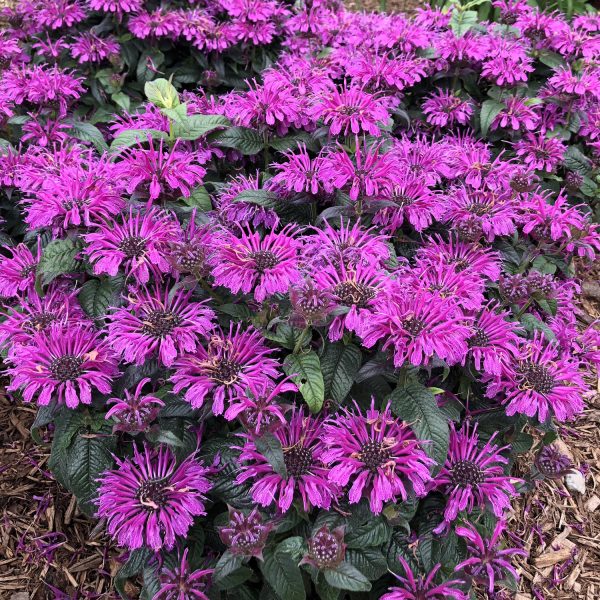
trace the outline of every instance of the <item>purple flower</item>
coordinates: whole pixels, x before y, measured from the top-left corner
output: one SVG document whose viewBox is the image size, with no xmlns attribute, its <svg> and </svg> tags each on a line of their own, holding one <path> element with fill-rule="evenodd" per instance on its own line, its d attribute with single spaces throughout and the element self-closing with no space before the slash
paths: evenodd
<svg viewBox="0 0 600 600">
<path fill-rule="evenodd" d="M 342 488 L 349 485 L 348 497 L 350 503 L 357 503 L 364 497 L 368 498 L 371 510 L 375 514 L 381 513 L 384 503 L 401 499 L 406 502 L 411 490 L 419 497 L 426 494 L 426 484 L 431 480 L 429 469 L 435 462 L 426 455 L 408 425 L 392 416 L 389 405 L 382 411 L 375 410 L 373 399 L 370 408 L 364 416 L 356 403 L 354 412 L 346 409 L 326 421 L 323 439 L 326 449 L 321 458 L 329 468 L 329 480 Z"/>
<path fill-rule="evenodd" d="M 174 196 L 178 193 L 186 197 L 190 196 L 192 188 L 201 183 L 206 173 L 205 169 L 198 164 L 197 156 L 191 152 L 178 149 L 179 139 L 170 149 L 164 147 L 164 140 L 160 138 L 157 149 L 154 141 L 148 136 L 149 149 L 145 149 L 140 143 L 137 148 L 130 148 L 124 151 L 121 156 L 122 160 L 117 163 L 117 175 L 125 178 L 127 185 L 126 189 L 131 194 L 137 190 L 148 195 L 149 202 L 157 199 L 161 195 Z"/>
<path fill-rule="evenodd" d="M 316 286 L 313 280 L 306 279 L 297 285 L 293 285 L 290 289 L 289 296 L 291 307 L 291 312 L 289 316 L 289 323 L 296 327 L 303 328 L 309 325 L 324 325 L 328 317 L 336 307 L 333 295 L 329 289 L 322 289 Z"/>
<path fill-rule="evenodd" d="M 199 569 L 191 571 L 187 557 L 189 548 L 185 548 L 181 556 L 180 562 L 173 568 L 163 567 L 159 576 L 160 584 L 160 589 L 152 598 L 152 600 L 209 600 L 209 596 L 205 593 L 209 587 L 211 577 L 215 569 Z"/>
<path fill-rule="evenodd" d="M 427 366 L 435 355 L 449 364 L 460 363 L 468 351 L 467 341 L 471 334 L 469 321 L 454 303 L 437 295 L 418 290 L 401 290 L 387 295 L 378 305 L 371 317 L 365 320 L 364 325 L 360 333 L 365 347 L 372 348 L 378 340 L 382 340 L 382 350 L 392 349 L 395 367 L 402 367 L 406 361 L 415 366 Z"/>
<path fill-rule="evenodd" d="M 516 96 L 510 96 L 504 100 L 505 108 L 500 111 L 491 123 L 490 128 L 493 131 L 499 128 L 509 128 L 515 131 L 522 130 L 534 130 L 538 124 L 539 118 L 535 105 L 531 106 L 527 104 L 525 100 Z"/>
<path fill-rule="evenodd" d="M 223 414 L 226 397 L 230 403 L 235 398 L 246 394 L 246 389 L 251 386 L 258 390 L 267 385 L 279 375 L 278 362 L 269 356 L 273 351 L 265 346 L 264 341 L 259 332 L 252 327 L 248 327 L 241 331 L 241 323 L 235 327 L 231 323 L 228 334 L 216 327 L 209 339 L 206 348 L 198 344 L 194 354 L 187 354 L 178 359 L 175 364 L 175 372 L 172 376 L 175 394 L 186 388 L 185 399 L 194 409 L 202 406 L 207 395 L 212 392 L 212 410 L 215 415 Z"/>
<path fill-rule="evenodd" d="M 186 352 L 195 352 L 201 338 L 205 337 L 212 328 L 213 311 L 205 306 L 205 302 L 197 302 L 189 301 L 193 292 L 180 289 L 174 292 L 167 287 L 161 288 L 157 283 L 153 290 L 142 289 L 134 296 L 129 296 L 129 305 L 115 310 L 111 313 L 108 328 L 109 338 L 112 346 L 123 358 L 127 362 L 141 365 L 150 357 L 157 357 L 162 364 L 168 367 L 172 366 L 176 358 Z"/>
<path fill-rule="evenodd" d="M 180 18 L 178 12 L 167 10 L 161 7 L 151 12 L 140 12 L 134 16 L 130 17 L 128 23 L 129 30 L 139 39 L 145 39 L 151 37 L 167 37 L 176 39 L 180 32 Z"/>
<path fill-rule="evenodd" d="M 290 150 L 283 153 L 287 160 L 283 163 L 276 163 L 271 165 L 279 171 L 276 175 L 269 180 L 269 187 L 275 187 L 279 186 L 290 192 L 293 191 L 297 193 L 305 192 L 315 195 L 322 191 L 323 184 L 320 175 L 320 169 L 323 161 L 322 157 L 311 158 L 308 153 L 304 144 L 299 144 L 297 151 Z"/>
<path fill-rule="evenodd" d="M 300 281 L 301 277 L 298 267 L 298 252 L 302 244 L 294 236 L 298 230 L 295 226 L 290 225 L 283 228 L 279 233 L 271 232 L 261 239 L 260 233 L 241 230 L 241 238 L 232 233 L 224 230 L 213 257 L 213 276 L 217 285 L 221 285 L 236 293 L 240 292 L 247 294 L 253 291 L 255 300 L 261 302 L 274 294 L 287 292 L 291 284 Z"/>
<path fill-rule="evenodd" d="M 105 416 L 107 420 L 113 418 L 116 422 L 114 427 L 114 431 L 124 431 L 132 433 L 147 431 L 150 425 L 157 417 L 164 402 L 155 396 L 148 394 L 142 396 L 142 390 L 145 385 L 151 381 L 149 378 L 144 378 L 138 384 L 133 394 L 128 390 L 124 390 L 125 398 L 110 398 L 107 403 L 114 404 L 107 412 Z"/>
<path fill-rule="evenodd" d="M 253 501 L 263 506 L 270 506 L 274 501 L 281 512 L 287 512 L 291 506 L 296 490 L 300 495 L 304 509 L 308 511 L 313 507 L 329 509 L 332 502 L 336 500 L 339 492 L 337 486 L 328 480 L 329 469 L 325 467 L 322 460 L 325 449 L 322 441 L 323 425 L 319 417 L 306 416 L 303 408 L 298 409 L 294 408 L 289 423 L 278 428 L 273 434 L 282 445 L 285 468 L 285 474 L 276 472 L 270 462 L 258 450 L 250 434 L 241 434 L 246 440 L 239 458 L 242 464 L 240 473 L 235 482 L 240 484 L 250 480 L 252 484 L 251 492 Z"/>
<path fill-rule="evenodd" d="M 504 579 L 509 574 L 518 582 L 519 576 L 511 561 L 515 555 L 527 556 L 527 552 L 520 548 L 501 548 L 499 541 L 506 528 L 506 522 L 501 520 L 496 523 L 492 536 L 488 539 L 483 538 L 472 524 L 466 522 L 464 526 L 456 527 L 455 531 L 457 535 L 465 539 L 467 544 L 467 551 L 469 558 L 456 565 L 455 572 L 463 571 L 468 575 L 473 578 L 476 583 L 486 586 L 489 593 L 493 593 L 496 581 Z"/>
<path fill-rule="evenodd" d="M 18 296 L 32 289 L 35 283 L 36 275 L 36 271 L 41 255 L 41 247 L 38 246 L 37 255 L 34 257 L 32 253 L 25 244 L 20 244 L 13 248 L 5 248 L 11 253 L 11 257 L 0 257 L 0 296 L 9 297 Z"/>
<path fill-rule="evenodd" d="M 438 564 L 425 576 L 421 576 L 415 577 L 410 566 L 402 556 L 397 557 L 403 568 L 405 575 L 401 576 L 394 573 L 401 585 L 390 587 L 387 594 L 383 595 L 380 600 L 446 600 L 450 599 L 457 600 L 468 600 L 468 596 L 456 587 L 464 583 L 460 580 L 450 580 L 438 585 L 435 582 L 436 576 L 442 565 Z"/>
<path fill-rule="evenodd" d="M 427 122 L 438 127 L 452 127 L 456 124 L 465 125 L 469 122 L 470 118 L 473 113 L 473 104 L 468 100 L 463 100 L 455 94 L 441 89 L 436 92 L 431 93 L 426 101 L 422 104 L 422 110 L 426 117 Z"/>
<path fill-rule="evenodd" d="M 308 552 L 303 558 L 300 564 L 309 564 L 320 570 L 325 569 L 336 569 L 344 560 L 347 545 L 344 542 L 344 527 L 338 527 L 331 531 L 327 525 L 323 525 L 308 541 Z"/>
<path fill-rule="evenodd" d="M 195 453 L 189 456 L 177 466 L 175 457 L 169 449 L 164 446 L 155 451 L 146 446 L 141 454 L 135 446 L 133 458 L 115 459 L 119 468 L 104 473 L 100 480 L 97 504 L 97 517 L 107 519 L 107 532 L 122 546 L 133 550 L 146 546 L 157 552 L 164 548 L 173 549 L 177 536 L 185 536 L 193 523 L 194 517 L 206 514 L 204 504 L 205 494 L 213 487 L 207 478 L 209 470 L 196 461 Z"/>
<path fill-rule="evenodd" d="M 551 445 L 546 445 L 540 450 L 535 459 L 535 465 L 540 473 L 545 477 L 551 479 L 560 479 L 566 475 L 573 466 L 569 457 L 561 453 L 558 449 Z"/>
<path fill-rule="evenodd" d="M 142 7 L 144 3 L 143 0 L 88 0 L 91 8 L 98 11 L 115 13 L 121 17 L 124 13 L 134 13 L 139 11 Z"/>
<path fill-rule="evenodd" d="M 84 236 L 88 245 L 85 251 L 89 257 L 95 274 L 108 274 L 115 277 L 122 267 L 127 276 L 133 276 L 138 283 L 147 284 L 151 274 L 170 273 L 171 267 L 166 255 L 170 242 L 176 238 L 176 225 L 167 213 L 151 208 L 147 211 L 135 211 L 130 207 L 129 214 L 123 217 L 122 223 L 113 220 L 100 224 L 97 231 Z"/>
<path fill-rule="evenodd" d="M 210 274 L 210 259 L 215 250 L 215 235 L 211 226 L 207 225 L 197 226 L 196 221 L 196 212 L 195 208 L 185 229 L 179 225 L 178 230 L 169 241 L 168 259 L 177 273 L 184 274 L 190 274 L 197 279 L 202 279 Z"/>
<path fill-rule="evenodd" d="M 537 170 L 544 170 L 551 173 L 563 159 L 566 149 L 565 145 L 557 138 L 548 138 L 532 133 L 526 133 L 524 137 L 515 144 L 515 151 L 517 156 L 522 157 L 525 164 Z"/>
<path fill-rule="evenodd" d="M 483 508 L 488 504 L 496 517 L 500 518 L 510 506 L 510 497 L 517 494 L 512 478 L 504 473 L 504 466 L 509 462 L 501 453 L 506 447 L 500 448 L 493 443 L 497 433 L 493 434 L 490 439 L 483 447 L 479 447 L 479 438 L 476 424 L 471 430 L 468 421 L 457 433 L 454 423 L 450 423 L 450 443 L 447 459 L 441 470 L 434 480 L 433 487 L 448 496 L 447 504 L 444 513 L 444 521 L 434 530 L 438 533 L 446 529 L 448 525 L 456 519 L 460 511 L 472 512 L 475 507 Z"/>
<path fill-rule="evenodd" d="M 345 87 L 341 92 L 336 88 L 319 96 L 310 113 L 312 118 L 316 121 L 320 119 L 329 127 L 330 134 L 335 136 L 340 134 L 346 136 L 363 132 L 376 136 L 380 134 L 379 123 L 386 124 L 389 120 L 389 115 L 385 105 L 372 94 L 367 93 L 358 87 L 353 86 L 349 88 Z"/>
<path fill-rule="evenodd" d="M 79 63 L 98 63 L 107 58 L 118 56 L 120 49 L 117 39 L 112 36 L 105 38 L 101 38 L 90 32 L 84 32 L 75 37 L 75 41 L 72 43 L 70 51 L 72 56 L 77 59 Z"/>
<path fill-rule="evenodd" d="M 54 400 L 71 408 L 75 408 L 80 404 L 90 404 L 92 400 L 92 391 L 95 389 L 104 394 L 110 393 L 112 380 L 118 375 L 117 361 L 105 340 L 87 324 L 79 323 L 56 323 L 47 330 L 35 334 L 28 345 L 16 346 L 10 360 L 13 365 L 7 371 L 12 381 L 7 389 L 11 391 L 21 390 L 25 402 L 31 402 L 36 396 L 38 405 L 45 406 Z"/>
<path fill-rule="evenodd" d="M 229 523 L 224 527 L 219 528 L 219 536 L 222 541 L 234 555 L 249 557 L 255 557 L 262 561 L 262 551 L 265 545 L 270 532 L 274 526 L 273 522 L 265 524 L 256 506 L 248 515 L 229 506 Z"/>
<path fill-rule="evenodd" d="M 35 19 L 38 25 L 52 29 L 58 29 L 62 27 L 70 27 L 86 18 L 86 13 L 78 0 L 50 0 L 36 5 Z"/>
</svg>

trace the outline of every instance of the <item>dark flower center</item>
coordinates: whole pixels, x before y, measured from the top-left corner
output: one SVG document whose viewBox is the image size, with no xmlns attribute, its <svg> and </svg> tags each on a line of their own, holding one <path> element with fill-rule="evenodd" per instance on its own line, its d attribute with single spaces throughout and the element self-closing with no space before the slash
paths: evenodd
<svg viewBox="0 0 600 600">
<path fill-rule="evenodd" d="M 469 268 L 470 264 L 466 259 L 461 257 L 462 258 L 455 258 L 451 261 L 455 268 L 456 272 L 461 272 Z"/>
<path fill-rule="evenodd" d="M 334 292 L 342 305 L 349 306 L 355 305 L 359 308 L 364 308 L 368 306 L 368 302 L 374 298 L 376 294 L 376 290 L 370 286 L 356 282 L 350 281 L 337 284 L 334 289 Z"/>
<path fill-rule="evenodd" d="M 131 236 L 122 240 L 119 244 L 118 248 L 125 254 L 127 258 L 139 258 L 143 256 L 145 252 L 146 248 L 146 239 L 142 237 L 138 236 Z"/>
<path fill-rule="evenodd" d="M 491 212 L 491 206 L 487 204 L 477 203 L 472 203 L 466 207 L 469 212 L 477 216 L 483 216 Z"/>
<path fill-rule="evenodd" d="M 167 502 L 169 489 L 165 480 L 154 480 L 156 479 L 144 481 L 138 489 L 137 494 L 137 498 L 147 511 L 152 511 L 165 506 Z"/>
<path fill-rule="evenodd" d="M 36 269 L 36 265 L 32 264 L 28 265 L 21 269 L 20 274 L 21 277 L 25 278 L 29 276 L 30 274 L 34 273 Z"/>
<path fill-rule="evenodd" d="M 254 528 L 252 529 L 248 529 L 241 531 L 236 535 L 232 541 L 232 545 L 236 546 L 243 549 L 253 549 L 260 541 L 260 528 Z"/>
<path fill-rule="evenodd" d="M 484 481 L 484 476 L 482 471 L 478 465 L 471 461 L 467 460 L 455 462 L 450 473 L 452 485 L 466 486 L 467 485 L 476 486 Z"/>
<path fill-rule="evenodd" d="M 278 265 L 280 261 L 276 254 L 272 253 L 274 252 L 263 250 L 265 251 L 261 251 L 253 252 L 250 256 L 255 262 L 255 268 L 258 272 L 262 273 L 268 269 L 271 269 Z"/>
<path fill-rule="evenodd" d="M 181 268 L 187 271 L 194 272 L 204 269 L 206 258 L 206 253 L 204 249 L 200 247 L 187 246 L 180 250 L 179 264 Z"/>
<path fill-rule="evenodd" d="M 488 335 L 483 329 L 479 327 L 475 327 L 473 335 L 469 338 L 467 342 L 469 347 L 483 347 L 488 346 L 490 341 Z"/>
<path fill-rule="evenodd" d="M 370 471 L 375 472 L 377 468 L 386 463 L 391 456 L 389 450 L 386 449 L 381 442 L 372 440 L 362 445 L 359 455 L 360 459 Z"/>
<path fill-rule="evenodd" d="M 556 383 L 555 379 L 549 369 L 542 365 L 528 362 L 521 367 L 521 372 L 524 378 L 523 385 L 524 388 L 531 389 L 541 394 L 549 394 L 554 388 Z"/>
<path fill-rule="evenodd" d="M 41 312 L 36 314 L 31 315 L 27 321 L 27 325 L 32 328 L 38 330 L 44 330 L 52 323 L 57 320 L 57 315 L 53 313 L 45 312 Z"/>
<path fill-rule="evenodd" d="M 54 359 L 50 363 L 49 368 L 54 378 L 61 382 L 72 381 L 77 379 L 82 373 L 81 365 L 83 364 L 83 359 L 77 356 L 71 355 L 65 355 Z"/>
<path fill-rule="evenodd" d="M 284 450 L 284 460 L 288 476 L 296 478 L 300 477 L 308 473 L 313 463 L 312 451 L 310 449 L 299 446 L 295 446 Z"/>
<path fill-rule="evenodd" d="M 402 320 L 402 326 L 410 336 L 416 336 L 424 330 L 425 326 L 425 322 L 422 320 L 415 317 L 410 317 Z"/>
<path fill-rule="evenodd" d="M 145 317 L 143 321 L 143 325 L 141 330 L 143 334 L 150 335 L 158 338 L 162 338 L 172 332 L 173 329 L 181 323 L 181 317 L 169 311 L 150 311 Z"/>
<path fill-rule="evenodd" d="M 230 385 L 236 381 L 237 381 L 239 372 L 241 371 L 241 367 L 238 363 L 224 359 L 221 359 L 215 366 L 213 372 L 213 379 L 214 379 L 226 385 Z"/>
</svg>

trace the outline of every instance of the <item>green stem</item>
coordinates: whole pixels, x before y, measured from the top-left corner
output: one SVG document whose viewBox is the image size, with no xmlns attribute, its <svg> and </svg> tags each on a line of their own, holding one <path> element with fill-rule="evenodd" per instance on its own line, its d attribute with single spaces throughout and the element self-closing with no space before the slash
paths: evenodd
<svg viewBox="0 0 600 600">
<path fill-rule="evenodd" d="M 310 326 L 307 325 L 302 331 L 298 339 L 295 344 L 293 351 L 293 354 L 298 354 L 300 351 L 303 345 L 304 339 L 307 334 L 310 330 Z"/>
</svg>

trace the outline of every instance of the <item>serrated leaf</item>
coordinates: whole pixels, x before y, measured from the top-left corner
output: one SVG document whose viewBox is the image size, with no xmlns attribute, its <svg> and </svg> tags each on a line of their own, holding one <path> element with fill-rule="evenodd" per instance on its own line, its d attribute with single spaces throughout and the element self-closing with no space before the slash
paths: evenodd
<svg viewBox="0 0 600 600">
<path fill-rule="evenodd" d="M 212 205 L 210 195 L 204 186 L 198 186 L 192 190 L 189 197 L 181 197 L 180 200 L 188 206 L 199 209 L 204 212 L 212 211 Z"/>
<path fill-rule="evenodd" d="M 144 92 L 148 100 L 153 104 L 162 109 L 172 109 L 180 104 L 179 95 L 175 87 L 167 80 L 163 78 L 159 78 L 144 85 Z"/>
<path fill-rule="evenodd" d="M 480 126 L 482 135 L 486 137 L 492 123 L 498 114 L 505 108 L 504 104 L 490 98 L 482 103 L 480 115 Z"/>
<path fill-rule="evenodd" d="M 265 457 L 276 473 L 286 480 L 287 477 L 287 472 L 282 447 L 280 441 L 272 433 L 268 432 L 254 440 L 256 447 L 261 454 Z"/>
<path fill-rule="evenodd" d="M 245 202 L 265 207 L 272 208 L 274 207 L 278 196 L 271 191 L 263 189 L 255 190 L 249 189 L 241 192 L 232 200 L 235 202 Z"/>
<path fill-rule="evenodd" d="M 83 284 L 78 295 L 79 302 L 86 314 L 94 318 L 100 318 L 105 316 L 108 308 L 117 304 L 120 292 L 123 286 L 123 278 L 107 278 L 101 279 L 91 279 Z"/>
<path fill-rule="evenodd" d="M 478 23 L 478 15 L 476 11 L 461 11 L 457 9 L 454 9 L 451 16 L 450 26 L 456 37 L 462 37 L 473 27 Z"/>
<path fill-rule="evenodd" d="M 229 126 L 231 121 L 222 115 L 189 115 L 180 122 L 174 123 L 173 132 L 175 137 L 186 140 L 195 140 L 204 135 L 208 134 L 216 129 Z"/>
<path fill-rule="evenodd" d="M 266 580 L 273 589 L 280 600 L 305 600 L 306 594 L 301 572 L 297 564 L 289 554 L 267 551 L 264 556 L 264 561 L 260 564 L 260 568 Z"/>
<path fill-rule="evenodd" d="M 37 271 L 42 280 L 42 284 L 48 284 L 60 275 L 78 271 L 80 262 L 76 258 L 81 248 L 73 242 L 75 241 L 68 239 L 54 240 L 44 247 Z"/>
<path fill-rule="evenodd" d="M 305 544 L 303 536 L 292 536 L 281 541 L 276 547 L 275 552 L 287 554 L 293 558 L 291 559 L 299 561 L 305 550 Z"/>
<path fill-rule="evenodd" d="M 224 131 L 217 132 L 211 136 L 211 141 L 215 142 L 220 146 L 235 149 L 245 155 L 253 155 L 262 151 L 264 147 L 264 141 L 261 135 L 256 131 L 252 129 L 241 127 L 231 127 Z"/>
<path fill-rule="evenodd" d="M 227 550 L 220 557 L 215 566 L 212 578 L 214 584 L 220 587 L 220 582 L 224 580 L 242 566 L 243 560 L 242 556 L 236 555 L 229 550 Z"/>
<path fill-rule="evenodd" d="M 117 136 L 112 142 L 110 146 L 110 151 L 113 152 L 142 143 L 142 144 L 147 142 L 149 138 L 153 140 L 168 138 L 168 134 L 162 131 L 153 129 L 145 129 L 141 130 L 135 129 L 124 131 Z"/>
<path fill-rule="evenodd" d="M 144 82 L 152 80 L 155 76 L 160 67 L 164 64 L 165 58 L 164 54 L 159 50 L 153 48 L 142 52 L 142 53 L 137 61 L 136 70 L 136 76 L 139 82 Z"/>
<path fill-rule="evenodd" d="M 68 132 L 71 137 L 85 141 L 91 142 L 97 150 L 101 153 L 108 150 L 108 146 L 100 130 L 91 123 L 83 122 L 74 122 Z"/>
<path fill-rule="evenodd" d="M 349 393 L 362 362 L 362 354 L 360 349 L 356 346 L 352 344 L 346 345 L 342 343 L 334 343 L 327 346 L 321 358 L 321 369 L 323 374 L 326 397 L 330 397 L 340 405 Z"/>
<path fill-rule="evenodd" d="M 591 167 L 591 160 L 583 154 L 576 146 L 569 146 L 565 153 L 563 161 L 566 167 L 571 170 L 584 175 L 588 173 Z"/>
<path fill-rule="evenodd" d="M 297 149 L 299 144 L 305 145 L 308 150 L 317 151 L 319 146 L 309 133 L 305 132 L 300 132 L 282 137 L 276 137 L 269 141 L 269 145 L 276 150 L 282 152 L 292 149 Z"/>
<path fill-rule="evenodd" d="M 548 341 L 552 341 L 556 339 L 556 337 L 554 333 L 547 324 L 541 321 L 536 317 L 530 313 L 526 313 L 521 316 L 520 321 L 523 326 L 528 333 L 533 333 L 534 331 L 538 331 L 542 332 Z"/>
<path fill-rule="evenodd" d="M 392 531 L 385 518 L 381 516 L 377 516 L 370 519 L 356 528 L 346 535 L 345 541 L 347 544 L 348 548 L 357 548 L 376 547 L 388 542 Z"/>
<path fill-rule="evenodd" d="M 354 566 L 347 562 L 343 562 L 335 569 L 328 569 L 324 571 L 326 581 L 333 587 L 340 589 L 358 592 L 371 590 L 371 584 L 367 578 Z"/>
<path fill-rule="evenodd" d="M 396 388 L 390 396 L 392 413 L 408 422 L 419 440 L 427 440 L 432 443 L 424 444 L 423 449 L 436 461 L 438 468 L 445 463 L 448 450 L 449 440 L 449 431 L 448 424 L 445 414 L 438 406 L 435 396 L 426 388 L 416 381 L 409 381 L 406 386 Z"/>
<path fill-rule="evenodd" d="M 371 581 L 375 580 L 384 575 L 387 571 L 388 567 L 387 562 L 381 551 L 376 548 L 353 548 L 346 551 L 346 561 L 350 563 L 355 567 Z"/>
<path fill-rule="evenodd" d="M 313 351 L 297 354 L 291 354 L 286 357 L 283 367 L 286 374 L 293 377 L 293 381 L 298 387 L 301 394 L 312 412 L 318 412 L 322 407 L 324 400 L 324 383 L 319 356 Z"/>
</svg>

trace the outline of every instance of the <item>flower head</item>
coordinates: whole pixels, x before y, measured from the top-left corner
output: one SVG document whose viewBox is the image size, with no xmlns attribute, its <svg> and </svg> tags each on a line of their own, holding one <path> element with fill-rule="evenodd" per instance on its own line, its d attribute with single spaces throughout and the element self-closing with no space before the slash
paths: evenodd
<svg viewBox="0 0 600 600">
<path fill-rule="evenodd" d="M 107 531 L 120 545 L 132 550 L 146 546 L 155 551 L 174 548 L 176 537 L 186 535 L 196 516 L 205 515 L 204 496 L 212 487 L 207 477 L 209 470 L 197 462 L 194 453 L 178 465 L 172 452 L 164 446 L 154 450 L 146 446 L 141 453 L 134 445 L 133 458 L 116 459 L 118 469 L 107 471 L 101 476 L 98 490 L 97 515 L 107 519 Z"/>
<path fill-rule="evenodd" d="M 350 503 L 358 503 L 362 497 L 368 497 L 372 513 L 380 514 L 384 503 L 401 499 L 405 502 L 412 490 L 418 497 L 426 494 L 426 484 L 430 479 L 429 470 L 434 461 L 426 455 L 408 425 L 392 416 L 389 405 L 383 411 L 375 410 L 373 399 L 370 408 L 364 415 L 356 404 L 355 412 L 346 409 L 326 422 L 323 439 L 327 449 L 322 458 L 330 469 L 329 479 L 341 487 L 349 486 L 348 496 Z"/>
<path fill-rule="evenodd" d="M 114 419 L 116 423 L 113 429 L 116 431 L 124 431 L 134 433 L 147 431 L 150 425 L 157 417 L 164 402 L 155 396 L 150 394 L 142 395 L 142 390 L 145 385 L 151 381 L 149 378 L 143 378 L 138 384 L 133 393 L 128 390 L 124 390 L 124 398 L 118 398 L 114 397 L 109 399 L 108 403 L 114 405 L 106 412 L 105 419 Z"/>
<path fill-rule="evenodd" d="M 275 527 L 273 523 L 264 523 L 263 519 L 256 507 L 248 514 L 236 509 L 229 507 L 229 521 L 227 525 L 219 529 L 219 536 L 221 540 L 234 555 L 243 556 L 253 556 L 262 560 L 262 551 L 265 545 L 270 532 Z"/>
<path fill-rule="evenodd" d="M 99 63 L 106 59 L 119 55 L 120 46 L 115 37 L 101 38 L 91 32 L 85 32 L 76 36 L 75 40 L 71 45 L 71 55 L 78 60 L 79 63 Z"/>
<path fill-rule="evenodd" d="M 39 247 L 35 257 L 26 245 L 22 243 L 13 248 L 6 248 L 11 253 L 11 257 L 0 257 L 0 296 L 9 297 L 18 296 L 33 288 L 36 277 L 36 271 L 41 255 L 41 248 Z"/>
<path fill-rule="evenodd" d="M 462 99 L 458 96 L 445 90 L 439 90 L 436 92 L 432 93 L 424 103 L 422 109 L 426 116 L 427 122 L 438 127 L 452 127 L 456 124 L 463 125 L 467 125 L 473 112 L 473 106 L 471 102 Z"/>
<path fill-rule="evenodd" d="M 535 459 L 535 464 L 539 472 L 545 477 L 551 479 L 560 479 L 573 467 L 571 460 L 567 456 L 563 454 L 555 447 L 551 445 L 546 445 L 540 450 Z"/>
<path fill-rule="evenodd" d="M 316 531 L 308 541 L 308 552 L 302 559 L 301 564 L 309 564 L 318 569 L 334 569 L 340 565 L 343 561 L 345 556 L 346 546 L 344 542 L 344 527 L 337 527 L 332 532 L 326 524 Z"/>
<path fill-rule="evenodd" d="M 173 568 L 163 567 L 159 575 L 160 587 L 159 591 L 152 597 L 152 600 L 209 600 L 209 596 L 205 593 L 209 587 L 211 577 L 215 569 L 199 569 L 191 571 L 187 557 L 189 548 L 185 548 L 181 556 L 180 562 Z"/>
</svg>

